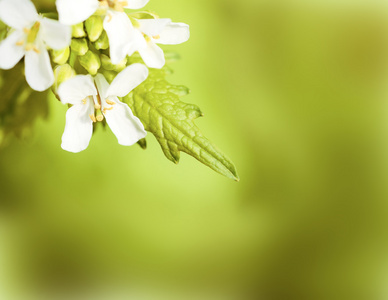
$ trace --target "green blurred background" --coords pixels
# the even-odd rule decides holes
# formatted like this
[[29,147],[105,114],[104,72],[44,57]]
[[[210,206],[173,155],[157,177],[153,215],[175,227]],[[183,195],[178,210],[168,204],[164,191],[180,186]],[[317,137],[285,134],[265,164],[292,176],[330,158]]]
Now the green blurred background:
[[220,147],[236,164],[242,182],[236,183],[219,175],[184,154],[178,167],[165,159],[154,137],[149,135],[147,152],[136,146],[128,148],[119,145],[110,130],[100,129],[94,136],[88,149],[80,154],[67,153],[60,148],[66,108],[53,98],[50,102],[50,113],[47,121],[38,120],[32,137],[16,140],[0,152],[0,280],[1,290],[21,299],[134,299],[285,300],[388,299],[388,151],[388,6],[384,3],[368,1],[329,1],[199,0],[193,1],[153,0],[145,7],[173,20],[191,24],[191,40],[184,45],[164,48],[180,52],[182,59],[170,67],[176,71],[169,79],[172,83],[189,86],[193,93],[182,100],[200,105],[206,116],[196,122],[207,137]]

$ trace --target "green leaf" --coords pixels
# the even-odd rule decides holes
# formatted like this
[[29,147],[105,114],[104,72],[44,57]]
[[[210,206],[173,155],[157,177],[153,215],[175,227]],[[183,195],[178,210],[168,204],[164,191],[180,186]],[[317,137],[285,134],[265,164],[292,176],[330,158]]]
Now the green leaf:
[[185,87],[172,85],[164,79],[168,72],[166,68],[161,70],[151,69],[148,79],[131,93],[122,99],[131,107],[134,114],[141,120],[144,125],[146,130],[154,134],[167,158],[175,163],[179,162],[181,151],[191,155],[199,161],[221,174],[237,181],[239,180],[235,167],[231,160],[227,157],[219,150],[207,139],[203,135],[196,125],[194,124],[194,120],[203,115],[200,109],[195,105],[185,103],[180,101],[180,97],[188,94],[189,90]]

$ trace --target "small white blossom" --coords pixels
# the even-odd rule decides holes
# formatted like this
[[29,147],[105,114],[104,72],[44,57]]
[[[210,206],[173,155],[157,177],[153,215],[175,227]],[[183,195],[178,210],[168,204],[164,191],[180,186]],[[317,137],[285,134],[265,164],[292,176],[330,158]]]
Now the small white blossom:
[[26,79],[31,88],[38,91],[42,91],[48,89],[54,82],[54,76],[46,46],[56,50],[61,50],[70,44],[71,38],[71,28],[63,25],[56,21],[41,17],[37,12],[33,3],[29,0],[0,0],[0,20],[13,29],[6,39],[0,43],[0,69],[12,69],[25,55],[25,71]]
[[173,45],[180,44],[185,42],[189,39],[190,35],[189,25],[182,23],[175,23],[170,20],[172,19],[161,18],[163,19],[142,19],[136,20],[137,24],[136,28],[138,32],[137,34],[133,34],[133,38],[129,47],[128,56],[132,55],[137,50],[148,67],[160,69],[165,65],[165,59],[163,50],[156,44]]
[[59,86],[58,93],[62,103],[74,105],[68,111],[66,115],[66,124],[64,133],[62,137],[62,149],[76,153],[84,150],[88,147],[93,131],[93,123],[105,119],[112,131],[117,137],[119,144],[126,146],[130,146],[146,136],[144,127],[138,118],[134,116],[128,105],[120,101],[117,97],[123,97],[127,95],[148,77],[148,71],[147,67],[141,64],[132,64],[117,75],[113,82],[109,85],[104,76],[98,73],[94,78],[89,75],[78,75],[66,81]]
[[124,59],[128,51],[128,47],[133,39],[133,25],[124,11],[124,8],[135,9],[142,8],[147,4],[149,0],[130,0],[126,1],[114,0],[57,0],[56,4],[59,15],[59,19],[63,24],[74,25],[84,21],[94,14],[98,10],[102,9],[105,13],[103,26],[108,35],[110,47],[110,57],[113,63],[117,64]]

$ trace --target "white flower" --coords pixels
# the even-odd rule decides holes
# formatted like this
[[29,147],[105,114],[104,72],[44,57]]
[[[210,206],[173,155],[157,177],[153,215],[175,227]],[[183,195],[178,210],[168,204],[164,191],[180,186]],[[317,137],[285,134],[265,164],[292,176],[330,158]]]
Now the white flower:
[[94,122],[101,121],[105,118],[109,126],[118,139],[119,144],[126,146],[130,146],[147,135],[142,124],[138,118],[134,116],[127,104],[121,102],[117,97],[123,97],[127,95],[148,77],[148,71],[147,67],[141,64],[132,64],[117,75],[113,82],[109,85],[104,76],[99,74],[95,77],[88,75],[78,75],[66,81],[59,86],[58,93],[62,103],[74,105],[68,111],[66,115],[66,124],[64,133],[62,137],[62,149],[75,153],[85,150],[88,146],[92,135]]
[[48,89],[54,82],[54,76],[46,46],[56,50],[61,50],[70,44],[71,38],[71,28],[63,25],[56,21],[41,17],[30,0],[2,0],[0,3],[0,18],[5,24],[14,29],[5,40],[0,43],[0,69],[12,69],[25,55],[25,71],[26,79],[31,88],[38,91],[42,91]]
[[182,23],[174,23],[169,19],[139,19],[137,26],[137,33],[132,35],[135,37],[133,37],[128,54],[130,56],[136,51],[138,51],[146,65],[151,68],[162,68],[165,64],[165,59],[163,50],[155,44],[173,45],[185,42],[189,39],[190,35],[189,25]]
[[133,38],[133,26],[129,18],[124,11],[124,8],[135,9],[142,8],[147,4],[149,0],[130,0],[126,1],[114,0],[57,0],[56,4],[59,15],[59,19],[63,24],[74,25],[84,21],[94,14],[97,10],[102,9],[106,12],[105,15],[103,26],[108,35],[110,47],[110,56],[112,63],[117,64],[126,57],[130,43]]

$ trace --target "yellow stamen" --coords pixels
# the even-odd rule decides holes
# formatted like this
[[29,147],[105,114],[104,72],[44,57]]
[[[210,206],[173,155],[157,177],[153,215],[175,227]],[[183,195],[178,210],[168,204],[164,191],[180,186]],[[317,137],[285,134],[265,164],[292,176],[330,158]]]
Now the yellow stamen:
[[100,0],[100,6],[107,6],[116,11],[123,12],[124,12],[124,7],[127,6],[128,6],[128,1],[110,0]]
[[23,31],[25,34],[29,34],[31,30],[28,28],[23,28]]
[[22,46],[24,44],[24,40],[21,40],[17,42],[16,45],[18,46]]
[[116,103],[110,100],[106,100],[106,103],[110,105],[115,105]]
[[82,102],[82,104],[86,105],[87,101],[87,99],[83,99]]
[[96,110],[100,110],[101,109],[101,105],[99,104],[95,104],[95,108]]
[[113,107],[108,107],[110,108],[104,108],[103,112],[105,115],[106,111],[109,111],[113,109]]
[[94,114],[92,115],[93,114],[89,115],[90,118],[94,123],[98,121],[97,120]]
[[33,49],[33,51],[37,53],[38,55],[40,52],[41,51],[34,46]]
[[120,12],[124,12],[124,8],[119,4],[117,4],[114,6],[114,10]]
[[158,36],[153,36],[154,39],[160,39],[161,38],[160,35],[156,35]]
[[108,19],[107,22],[111,22],[112,18],[112,15],[110,14],[107,15]]

